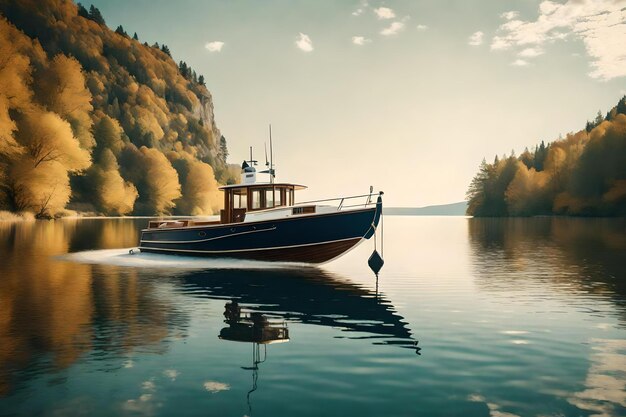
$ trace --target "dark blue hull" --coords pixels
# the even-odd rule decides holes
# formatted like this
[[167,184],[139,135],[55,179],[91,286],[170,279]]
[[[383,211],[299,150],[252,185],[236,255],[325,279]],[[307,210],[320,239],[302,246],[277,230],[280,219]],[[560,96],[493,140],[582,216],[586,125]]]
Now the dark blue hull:
[[382,203],[380,200],[375,207],[324,214],[305,215],[265,221],[160,229],[143,229],[140,245],[140,251],[200,256],[224,257],[270,261],[321,263],[333,259],[355,246],[363,239],[368,239],[373,235],[382,211]]

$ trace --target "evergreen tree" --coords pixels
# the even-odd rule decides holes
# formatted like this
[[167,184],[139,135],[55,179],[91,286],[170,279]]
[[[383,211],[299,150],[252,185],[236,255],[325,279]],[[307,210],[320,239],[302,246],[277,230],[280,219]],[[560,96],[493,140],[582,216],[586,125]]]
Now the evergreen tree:
[[534,163],[534,157],[528,149],[527,147],[526,147],[523,153],[520,155],[519,160],[525,164],[528,169],[532,168]]
[[616,107],[616,113],[619,114],[626,114],[626,95],[621,98]]
[[596,127],[604,121],[604,118],[601,111],[602,110],[598,110],[598,112],[594,121],[595,125]]
[[203,75],[200,75],[198,78],[198,84],[205,86],[206,84],[205,85],[205,80]]
[[165,53],[166,54],[171,57],[171,53],[167,45],[163,44],[161,47],[161,51]]
[[544,167],[544,163],[547,155],[547,151],[548,149],[545,144],[543,140],[537,149],[536,147],[534,159],[534,164],[533,164],[536,171],[543,171]]
[[219,148],[220,150],[220,156],[222,160],[222,161],[226,162],[228,156],[228,152],[226,138],[222,135],[220,138]]
[[90,16],[88,11],[81,3],[77,3],[78,13],[78,15],[85,18],[90,19]]
[[136,32],[134,32],[133,39],[138,41],[138,36]]
[[188,78],[189,74],[189,68],[186,63],[187,62],[181,61],[180,60],[179,67],[180,72],[183,77]]
[[93,5],[91,5],[89,11],[89,18],[97,23],[101,25],[105,25],[106,24],[104,19],[101,13],[98,8],[97,8]]
[[120,25],[116,28],[115,32],[119,34],[127,37],[128,35],[123,28],[123,27],[124,26]]
[[479,167],[479,171],[474,177],[471,182],[466,195],[468,202],[467,215],[481,215],[482,210],[486,197],[486,185],[489,178],[490,177],[491,167],[484,158],[483,159]]

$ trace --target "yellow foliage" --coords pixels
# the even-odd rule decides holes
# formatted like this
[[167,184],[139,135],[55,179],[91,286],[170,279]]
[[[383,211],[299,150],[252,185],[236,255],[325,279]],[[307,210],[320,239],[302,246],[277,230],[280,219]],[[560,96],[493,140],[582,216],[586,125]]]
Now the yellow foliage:
[[14,164],[11,171],[12,185],[16,195],[17,209],[30,211],[39,216],[53,216],[61,212],[69,200],[71,192],[67,170],[59,161],[49,161],[34,167],[32,158],[25,156]]
[[70,125],[57,114],[50,112],[31,112],[21,121],[18,136],[21,144],[25,147],[34,167],[46,162],[57,162],[69,172],[76,172],[86,169],[90,164],[90,155],[88,151],[80,147],[78,140],[74,137]]
[[135,201],[138,196],[137,188],[130,182],[124,181],[119,172],[119,168],[114,153],[109,149],[105,149],[102,154],[100,164],[92,168],[90,174],[93,178],[98,207],[109,215],[124,215],[130,213],[133,209]]
[[81,65],[75,58],[68,57],[62,54],[58,54],[51,61],[38,83],[39,97],[48,109],[55,112],[70,122],[73,128],[74,133],[83,148],[90,149],[95,143],[91,131],[92,122],[89,114],[93,109],[91,102],[91,93],[86,87]]
[[181,188],[178,179],[178,174],[164,155],[156,149],[143,146],[139,150],[143,154],[144,170],[143,174],[147,187],[148,199],[157,214],[168,214],[176,205],[173,201],[181,196]]
[[[218,157],[215,140],[221,136],[214,123],[211,97],[205,86],[198,84],[188,73],[184,74],[173,59],[157,48],[146,46],[79,15],[75,3],[56,0],[21,0],[17,2],[0,2],[0,209],[16,210],[27,207],[31,212],[42,215],[59,215],[72,194],[69,176],[80,174],[89,167],[88,173],[71,180],[76,188],[72,204],[97,205],[101,211],[111,214],[125,214],[134,211],[146,214],[169,213],[178,203],[182,212],[207,214],[216,210],[221,199],[217,197],[216,173],[224,179],[225,162]],[[163,154],[174,151],[183,159],[184,169],[174,167]],[[8,21],[1,15],[9,15],[14,23]],[[201,161],[211,161],[212,167]]]
[[508,203],[511,214],[524,214],[529,209],[531,204],[536,200],[538,196],[543,190],[549,178],[545,171],[537,172],[534,168],[528,169],[524,163],[517,161],[517,171],[513,179],[509,185],[505,193],[506,199]]
[[222,194],[218,189],[219,186],[215,178],[212,166],[187,156],[185,159],[188,171],[182,189],[182,197],[177,202],[177,211],[182,214],[195,215],[206,215],[218,212],[222,204]]
[[[15,122],[10,118],[9,111],[8,98],[0,93],[0,155],[7,157],[11,157],[22,152],[22,149],[15,139],[13,133],[17,128]],[[1,179],[1,172],[0,177]]]

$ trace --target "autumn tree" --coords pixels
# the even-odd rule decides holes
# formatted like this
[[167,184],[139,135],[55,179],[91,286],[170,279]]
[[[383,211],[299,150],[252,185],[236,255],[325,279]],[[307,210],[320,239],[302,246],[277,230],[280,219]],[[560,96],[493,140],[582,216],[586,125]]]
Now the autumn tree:
[[541,142],[532,153],[526,149],[517,159],[512,152],[510,158],[496,159],[492,165],[483,160],[478,173],[471,182],[468,192],[468,213],[477,216],[509,215],[524,216],[543,214],[555,214],[601,216],[626,216],[626,95],[603,117],[600,111],[593,122],[588,122],[585,129],[559,138],[551,143]]
[[[60,215],[66,206],[109,214],[143,213],[148,214],[173,212],[179,206],[191,212],[209,212],[214,210],[215,199],[211,195],[218,181],[234,181],[236,176],[219,155],[225,153],[218,142],[221,135],[214,122],[211,95],[204,84],[205,80],[186,64],[180,66],[169,55],[169,47],[155,43],[154,48],[130,38],[121,25],[116,33],[107,28],[99,9],[69,2],[53,0],[22,1],[0,1],[0,209],[27,210],[44,217]],[[171,166],[183,159],[186,171],[193,170],[211,189],[206,189]]]

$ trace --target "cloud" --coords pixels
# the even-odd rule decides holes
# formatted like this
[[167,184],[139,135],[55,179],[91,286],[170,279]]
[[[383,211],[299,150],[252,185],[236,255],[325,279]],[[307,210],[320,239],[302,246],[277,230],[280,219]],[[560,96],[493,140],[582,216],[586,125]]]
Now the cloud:
[[561,4],[547,0],[540,3],[538,19],[528,21],[520,20],[517,15],[510,18],[510,11],[501,16],[506,20],[499,28],[491,43],[491,50],[504,50],[542,47],[547,44],[571,38],[579,39],[583,42],[591,67],[590,77],[603,80],[626,76],[626,8],[626,0],[569,0]]
[[212,393],[217,393],[217,392],[230,390],[230,385],[225,383],[214,381],[208,381],[203,384],[205,391],[206,390]]
[[517,59],[511,63],[511,65],[520,67],[527,66],[530,64],[526,61],[522,59]]
[[420,24],[416,26],[417,30],[422,31],[426,31],[428,28],[428,26],[423,24]]
[[518,56],[527,58],[531,58],[536,57],[542,55],[545,51],[542,49],[538,47],[532,47],[530,48],[526,48],[519,52]]
[[478,46],[482,44],[483,43],[484,33],[481,31],[477,31],[472,34],[469,38],[468,44],[472,46]]
[[400,21],[394,21],[387,27],[381,30],[380,33],[381,34],[385,36],[390,36],[395,35],[401,31],[405,29],[405,23],[404,23]]
[[354,11],[352,13],[353,16],[359,16],[363,14],[368,7],[368,5],[367,1],[362,1],[359,7]]
[[367,43],[371,42],[371,39],[368,39],[362,36],[353,36],[352,38],[352,42],[353,44],[361,46]]
[[498,36],[495,36],[492,40],[491,47],[490,45],[491,50],[504,50],[509,48],[509,44],[508,43],[505,39]]
[[374,13],[377,15],[378,19],[382,19],[386,20],[395,18],[396,17],[395,13],[392,9],[385,7],[381,7],[374,9]]
[[205,44],[205,48],[210,52],[221,52],[222,49],[224,45],[224,42],[220,41],[212,41]]
[[502,18],[507,20],[511,20],[516,18],[519,16],[519,12],[517,11],[510,11],[503,13],[499,16]]
[[303,33],[299,33],[299,35],[295,43],[297,47],[301,50],[305,52],[310,52],[314,50],[313,44],[309,36]]

